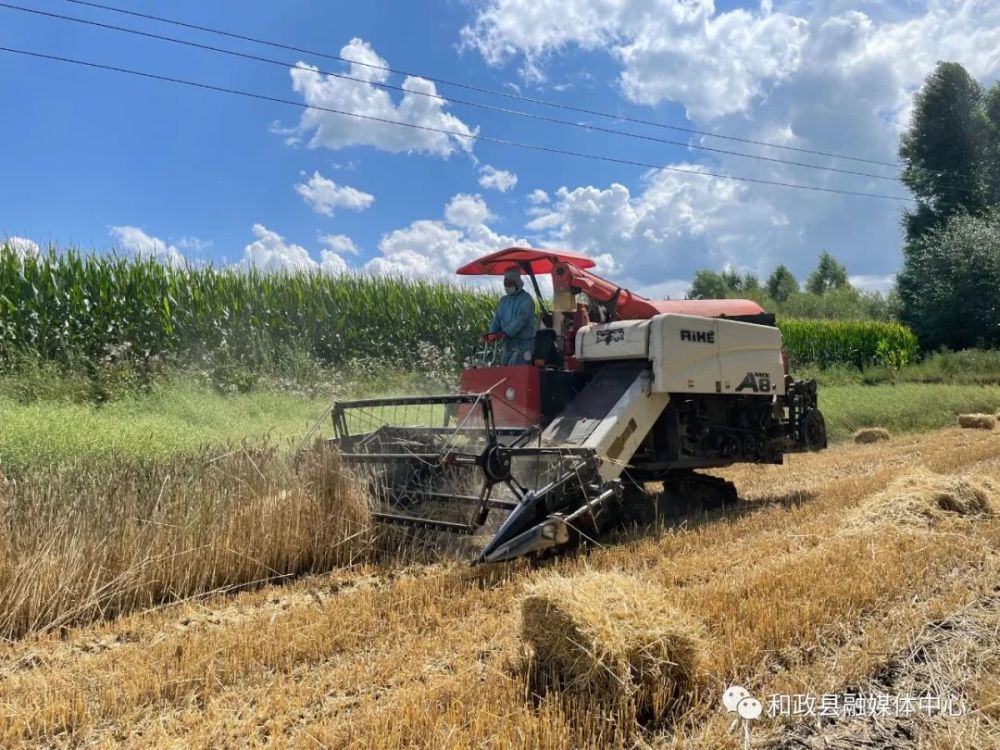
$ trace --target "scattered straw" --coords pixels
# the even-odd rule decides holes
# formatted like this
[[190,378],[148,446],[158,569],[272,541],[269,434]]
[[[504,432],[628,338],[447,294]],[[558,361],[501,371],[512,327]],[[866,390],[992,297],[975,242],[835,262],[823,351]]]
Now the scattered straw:
[[853,439],[855,443],[862,444],[866,444],[875,443],[881,441],[888,441],[891,437],[890,433],[887,429],[878,427],[860,429],[853,434]]
[[918,469],[897,478],[884,490],[870,497],[847,522],[847,529],[860,529],[883,523],[908,526],[926,526],[949,518],[985,516],[993,515],[996,509],[995,503],[1000,496],[1000,487],[988,478],[976,475],[956,476],[939,475],[924,469]]
[[540,688],[550,687],[621,710],[647,724],[657,724],[691,699],[701,666],[702,647],[697,624],[668,604],[662,590],[632,577],[617,573],[590,572],[572,577],[555,575],[530,586],[522,604],[522,633],[534,656],[529,662],[529,678]]
[[996,418],[987,414],[964,414],[959,416],[958,420],[960,427],[964,428],[993,430],[996,424]]

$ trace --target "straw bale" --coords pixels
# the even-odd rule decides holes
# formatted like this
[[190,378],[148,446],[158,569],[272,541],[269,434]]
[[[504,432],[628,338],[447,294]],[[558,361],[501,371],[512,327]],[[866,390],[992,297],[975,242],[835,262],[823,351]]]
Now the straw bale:
[[906,526],[927,526],[949,518],[989,516],[995,513],[1000,489],[994,481],[980,475],[950,476],[937,474],[925,469],[918,469],[898,477],[884,490],[870,497],[848,521],[847,527],[857,529],[885,523]]
[[987,414],[964,414],[959,416],[958,421],[960,427],[968,429],[978,429],[993,430],[996,424],[996,418]]
[[698,682],[703,650],[698,625],[668,603],[662,590],[636,578],[617,573],[591,572],[571,577],[553,575],[530,586],[522,603],[522,634],[531,651],[529,678],[541,689],[549,687],[626,711],[645,724],[656,724],[690,700]]
[[887,429],[879,427],[873,427],[860,429],[853,434],[853,439],[856,444],[869,444],[881,441],[888,441],[892,435]]

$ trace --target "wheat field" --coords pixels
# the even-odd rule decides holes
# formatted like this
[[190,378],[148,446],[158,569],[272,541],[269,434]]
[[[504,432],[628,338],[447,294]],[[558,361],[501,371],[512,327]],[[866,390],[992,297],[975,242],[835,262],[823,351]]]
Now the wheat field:
[[[8,642],[0,648],[0,746],[177,748],[260,747],[349,748],[674,748],[739,749],[745,739],[720,704],[727,685],[739,684],[763,701],[776,694],[941,692],[962,697],[965,715],[818,722],[764,717],[750,728],[753,748],[851,748],[856,747],[997,748],[1000,743],[1000,519],[989,507],[1000,509],[1000,434],[954,428],[873,445],[840,445],[820,454],[790,456],[784,466],[746,466],[723,472],[738,488],[742,501],[736,509],[683,518],[656,530],[630,533],[585,552],[533,565],[524,561],[475,569],[460,562],[351,564],[282,585],[166,606],[78,627],[66,626]],[[659,602],[699,628],[700,675],[683,708],[656,725],[641,724],[620,705],[597,703],[580,694],[539,688],[527,671],[521,607],[527,595],[548,580],[596,572],[635,577],[656,590]],[[930,485],[973,487],[975,512],[950,512],[944,500],[918,520],[894,513],[893,487],[915,492],[917,470],[931,473]]]
[[31,470],[15,479],[0,478],[0,637],[9,638],[105,619],[220,590],[232,590],[321,571],[363,559],[371,545],[372,525],[367,496],[341,470],[339,453],[319,441],[295,461],[273,446],[240,444],[221,452],[213,450],[166,460],[87,461]]

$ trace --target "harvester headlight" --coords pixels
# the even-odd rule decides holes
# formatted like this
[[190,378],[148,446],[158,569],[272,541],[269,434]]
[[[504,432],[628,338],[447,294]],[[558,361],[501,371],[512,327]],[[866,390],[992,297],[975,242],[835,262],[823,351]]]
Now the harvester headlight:
[[505,396],[506,400],[511,401],[515,399],[516,393],[515,389],[512,387],[508,387],[505,392]]
[[557,525],[551,522],[545,524],[542,528],[541,533],[542,537],[551,540],[555,540],[557,533]]

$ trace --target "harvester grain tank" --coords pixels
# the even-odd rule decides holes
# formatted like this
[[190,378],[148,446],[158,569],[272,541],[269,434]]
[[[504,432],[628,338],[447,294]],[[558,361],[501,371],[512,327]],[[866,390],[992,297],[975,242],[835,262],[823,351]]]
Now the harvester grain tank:
[[[457,270],[461,275],[500,275],[515,266],[530,280],[542,309],[530,362],[498,367],[498,344],[486,344],[467,361],[457,394],[339,402],[333,406],[334,441],[368,484],[379,505],[376,517],[381,522],[484,538],[475,561],[494,562],[557,549],[632,519],[646,519],[673,502],[719,503],[736,497],[732,484],[696,471],[739,463],[782,463],[784,453],[825,449],[828,439],[814,381],[797,381],[790,377],[774,317],[750,300],[649,300],[590,272],[595,262],[579,253],[514,247],[485,256]],[[537,277],[551,276],[551,309],[546,308]],[[664,491],[653,495],[643,489],[650,482],[663,482]]]

